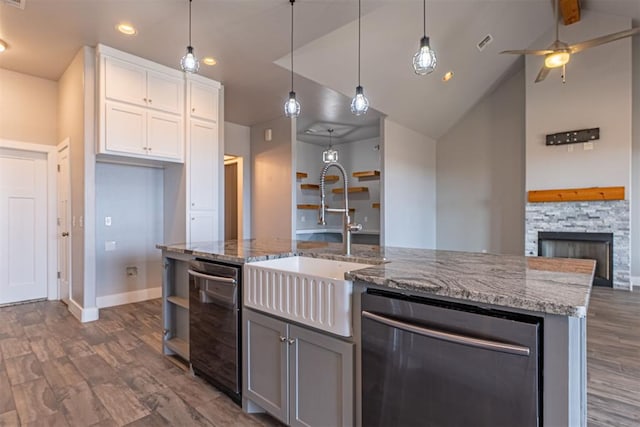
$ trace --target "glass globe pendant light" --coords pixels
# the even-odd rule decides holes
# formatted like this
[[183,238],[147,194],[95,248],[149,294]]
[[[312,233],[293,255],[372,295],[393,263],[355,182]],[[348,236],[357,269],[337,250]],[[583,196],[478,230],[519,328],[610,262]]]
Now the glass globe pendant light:
[[291,60],[291,89],[288,100],[285,102],[284,107],[285,116],[289,118],[297,118],[300,114],[301,108],[300,104],[297,100],[295,91],[293,89],[294,78],[293,63],[293,42],[294,16],[293,7],[296,0],[290,0],[291,8],[291,54],[290,52]]
[[356,93],[351,103],[351,111],[354,115],[358,116],[362,115],[366,113],[369,107],[369,102],[364,93],[363,87],[361,85],[361,0],[358,0],[358,85],[356,88]]
[[416,74],[421,75],[426,75],[432,73],[436,67],[437,60],[435,51],[430,46],[429,39],[426,35],[426,0],[423,0],[423,36],[420,41],[420,47],[413,57],[413,67]]
[[191,45],[191,22],[192,18],[191,7],[192,0],[189,0],[189,42],[186,53],[180,60],[180,65],[182,70],[189,73],[197,73],[200,65],[198,60],[194,53],[194,49]]

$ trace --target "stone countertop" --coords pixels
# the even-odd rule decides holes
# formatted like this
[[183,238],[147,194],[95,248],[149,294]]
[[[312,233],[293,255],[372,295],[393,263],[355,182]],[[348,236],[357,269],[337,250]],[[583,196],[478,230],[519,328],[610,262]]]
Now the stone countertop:
[[369,264],[373,266],[345,274],[347,279],[356,280],[403,293],[415,293],[445,297],[460,300],[544,313],[575,317],[585,317],[587,309],[596,261],[556,258],[544,258],[447,251],[385,247],[353,244],[351,257],[342,256],[342,245],[338,243],[312,242],[278,239],[257,239],[251,240],[168,245],[156,245],[159,249],[188,254],[216,261],[243,263],[300,255]]

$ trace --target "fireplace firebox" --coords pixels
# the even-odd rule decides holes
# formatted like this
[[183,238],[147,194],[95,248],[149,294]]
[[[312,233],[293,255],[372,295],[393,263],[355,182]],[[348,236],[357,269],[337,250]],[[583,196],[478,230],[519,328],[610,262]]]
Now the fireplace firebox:
[[602,286],[613,287],[613,233],[568,232],[538,232],[538,256],[551,257],[586,259],[592,259],[596,260],[596,268],[593,285],[598,286]]

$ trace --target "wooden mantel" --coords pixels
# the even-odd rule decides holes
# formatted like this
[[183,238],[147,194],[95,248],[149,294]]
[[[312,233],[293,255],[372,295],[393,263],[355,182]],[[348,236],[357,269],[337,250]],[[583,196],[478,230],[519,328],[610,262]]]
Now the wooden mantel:
[[588,188],[566,189],[528,191],[528,202],[532,203],[541,202],[556,202],[579,201],[625,200],[625,189],[622,187],[594,187]]

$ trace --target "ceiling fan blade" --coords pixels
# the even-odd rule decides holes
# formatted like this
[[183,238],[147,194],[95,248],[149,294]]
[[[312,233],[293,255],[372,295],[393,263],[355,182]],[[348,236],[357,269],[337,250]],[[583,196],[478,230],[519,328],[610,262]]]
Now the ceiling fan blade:
[[551,70],[551,69],[543,65],[538,74],[536,78],[535,83],[541,82],[542,81],[547,77]]
[[508,50],[500,52],[502,54],[510,54],[529,55],[546,55],[554,52],[552,51],[554,50],[545,49],[547,50]]
[[601,45],[607,43],[615,41],[619,39],[632,36],[636,34],[640,33],[640,27],[639,27],[606,35],[585,41],[571,45],[569,48],[572,53],[576,53],[586,49]]

